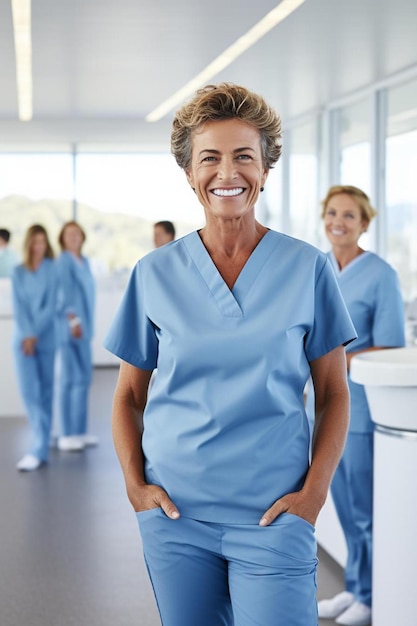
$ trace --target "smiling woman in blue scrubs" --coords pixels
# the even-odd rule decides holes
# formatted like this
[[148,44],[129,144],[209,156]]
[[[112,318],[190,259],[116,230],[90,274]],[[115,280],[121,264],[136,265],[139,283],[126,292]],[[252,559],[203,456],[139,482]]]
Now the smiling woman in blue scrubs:
[[40,225],[33,225],[27,230],[24,245],[24,258],[23,263],[15,267],[12,276],[13,310],[15,323],[14,328],[13,347],[19,384],[31,430],[31,444],[29,452],[16,464],[19,471],[32,471],[37,469],[48,460],[50,430],[52,421],[52,411],[55,343],[56,292],[57,282],[54,255],[46,230]]
[[[376,213],[367,196],[362,190],[352,186],[333,186],[329,191],[323,202],[322,216],[327,237],[332,247],[328,255],[358,335],[357,339],[347,347],[347,369],[353,356],[361,352],[403,346],[405,342],[403,304],[397,275],[389,265],[374,253],[366,251],[359,246],[359,239]],[[351,381],[348,376],[351,402],[351,410],[349,432],[345,449],[331,486],[334,503],[346,538],[348,553],[345,575],[346,590],[333,598],[319,601],[319,617],[336,619],[336,623],[347,626],[366,626],[371,623],[372,587],[372,512],[373,490],[373,428],[364,387]],[[314,414],[313,395],[308,398],[309,416]]]
[[[145,557],[163,626],[317,626],[315,522],[343,448],[348,420],[348,399],[344,345],[356,336],[327,257],[309,245],[266,228],[255,219],[255,204],[281,151],[280,118],[259,95],[232,84],[205,87],[175,115],[171,140],[173,153],[205,211],[205,227],[146,255],[135,267],[125,295],[106,340],[106,347],[122,359],[114,400],[113,433],[130,500],[137,514]],[[312,462],[309,466],[309,430],[303,402],[303,387],[311,372],[316,386],[318,413]],[[158,371],[148,396],[148,383],[155,367]]]
[[86,238],[85,232],[77,222],[71,221],[64,224],[59,235],[59,242],[62,252],[57,261],[59,280],[58,303],[59,353],[60,360],[59,401],[62,433],[58,440],[58,448],[67,451],[76,451],[97,443],[97,438],[87,432],[88,422],[88,393],[92,378],[92,352],[91,347],[94,325],[95,284],[88,260],[81,252]]

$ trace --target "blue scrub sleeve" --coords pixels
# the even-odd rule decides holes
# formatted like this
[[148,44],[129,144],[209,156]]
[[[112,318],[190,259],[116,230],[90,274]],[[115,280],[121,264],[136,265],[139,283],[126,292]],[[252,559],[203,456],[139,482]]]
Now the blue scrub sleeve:
[[158,341],[155,327],[147,316],[146,311],[146,300],[143,287],[140,264],[139,262],[133,271],[121,303],[104,342],[105,348],[123,360],[138,368],[152,370],[157,366],[158,346]]
[[16,266],[12,274],[12,285],[13,307],[13,311],[15,322],[19,330],[19,334],[22,338],[35,337],[36,333],[35,328],[30,316],[27,295],[23,287],[22,280],[22,273],[24,270],[22,266]]
[[317,274],[314,297],[314,323],[306,338],[305,349],[308,360],[313,361],[341,345],[346,345],[355,339],[357,335],[346,306],[333,270],[327,258],[323,266],[317,264],[316,269]]
[[405,322],[404,309],[400,286],[396,272],[390,266],[384,274],[383,279],[378,282],[376,292],[375,311],[372,330],[372,345],[386,347],[401,347],[405,345]]

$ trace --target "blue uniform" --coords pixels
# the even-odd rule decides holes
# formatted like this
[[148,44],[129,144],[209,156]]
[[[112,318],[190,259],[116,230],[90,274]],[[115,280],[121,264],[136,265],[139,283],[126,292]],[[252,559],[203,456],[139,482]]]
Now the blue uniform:
[[0,248],[0,278],[7,278],[11,277],[14,267],[19,263],[19,259],[16,253],[8,246]]
[[[355,595],[358,600],[370,606],[372,602],[372,511],[373,489],[373,428],[364,387],[352,381],[348,375],[351,403],[349,432],[343,456],[333,478],[331,490],[335,505],[347,542],[348,556],[345,572],[346,589]],[[332,252],[328,252],[328,256],[335,272],[341,291],[359,337],[347,347],[347,352],[355,352],[375,346],[386,347],[400,347],[405,345],[403,304],[397,275],[390,265],[374,253],[364,252],[341,270]],[[314,394],[309,391],[307,405],[310,419],[314,417]]]
[[[58,306],[60,354],[60,390],[59,397],[62,432],[63,436],[81,435],[86,433],[87,423],[88,392],[92,377],[92,363],[91,342],[94,330],[94,319],[95,285],[88,261],[84,256],[78,259],[72,254],[64,251],[57,260],[59,279]],[[70,312],[79,318],[82,328],[82,338],[72,338],[67,316]]]
[[[19,384],[31,428],[32,438],[30,453],[43,462],[48,459],[49,440],[52,418],[54,363],[56,343],[55,329],[57,276],[55,261],[46,257],[35,272],[22,265],[16,266],[12,274],[13,306],[15,323],[14,327],[13,346]],[[22,340],[30,337],[37,337],[34,356],[25,356],[22,351]]]
[[[162,524],[188,536],[197,523],[210,534],[214,524],[220,534],[233,528],[231,544],[241,545],[233,533],[244,527],[254,533],[263,533],[258,523],[263,512],[279,497],[302,487],[308,467],[309,431],[303,403],[303,389],[310,371],[308,363],[355,337],[355,333],[326,256],[311,246],[269,230],[253,252],[231,291],[225,284],[196,232],[152,252],[138,262],[115,320],[106,340],[106,347],[117,356],[139,368],[158,371],[144,413],[143,447],[147,482],[163,486],[179,509],[182,517],[174,523],[163,515],[138,513],[148,563],[164,625],[180,624],[184,614],[173,615],[170,606],[159,594],[158,556],[152,553],[150,537]],[[296,563],[308,569],[310,610],[299,597],[304,612],[296,624],[315,625],[315,551],[313,529],[306,521],[289,514],[279,518],[268,536],[274,545],[290,545],[290,532],[303,533],[309,548],[302,564],[299,553],[290,555],[293,584]],[[237,570],[240,550],[236,548],[231,554],[221,553],[221,563],[235,562]],[[221,617],[206,624],[230,624],[226,607]],[[276,575],[270,578],[276,601],[279,595]],[[254,559],[251,577],[256,578],[257,565]],[[181,599],[180,589],[176,589],[173,596]],[[238,624],[256,624],[249,619]],[[263,572],[272,570],[264,562]],[[265,559],[270,549],[265,545]]]

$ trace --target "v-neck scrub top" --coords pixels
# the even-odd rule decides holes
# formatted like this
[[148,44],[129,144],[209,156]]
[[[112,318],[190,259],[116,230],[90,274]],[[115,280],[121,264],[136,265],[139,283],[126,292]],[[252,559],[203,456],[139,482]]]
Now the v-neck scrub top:
[[105,343],[108,349],[126,362],[145,370],[157,369],[157,375],[151,388],[144,414],[143,448],[146,481],[165,488],[183,516],[206,521],[241,524],[258,524],[261,515],[277,498],[302,488],[309,463],[309,429],[304,408],[303,389],[310,372],[309,363],[356,336],[327,256],[308,244],[270,230],[265,234],[243,268],[232,290],[227,287],[196,231],[151,252],[137,263]]
[[[401,347],[405,345],[405,324],[404,309],[400,286],[396,272],[390,265],[377,255],[368,251],[362,253],[341,270],[332,251],[327,253],[336,275],[340,289],[357,332],[358,338],[348,346],[347,351],[357,352],[375,346],[388,348]],[[351,401],[350,432],[360,433],[373,432],[374,425],[371,419],[364,386],[353,382],[349,375],[348,379]]]

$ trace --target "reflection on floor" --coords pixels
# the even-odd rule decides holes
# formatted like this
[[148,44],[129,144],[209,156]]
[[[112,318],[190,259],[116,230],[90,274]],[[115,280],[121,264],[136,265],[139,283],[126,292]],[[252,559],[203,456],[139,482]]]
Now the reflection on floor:
[[[112,445],[110,427],[111,401],[117,375],[116,368],[95,369],[93,386],[90,398],[91,431],[100,437],[100,445],[80,453],[52,451],[49,465],[29,475],[16,472],[15,463],[25,452],[27,430],[25,420],[20,418],[0,419],[0,622],[1,626],[161,626],[142,558],[140,538],[135,519],[125,495],[123,480]],[[321,550],[318,578],[318,598],[328,597],[343,589],[342,569]],[[322,620],[319,626],[333,626],[333,620]]]

